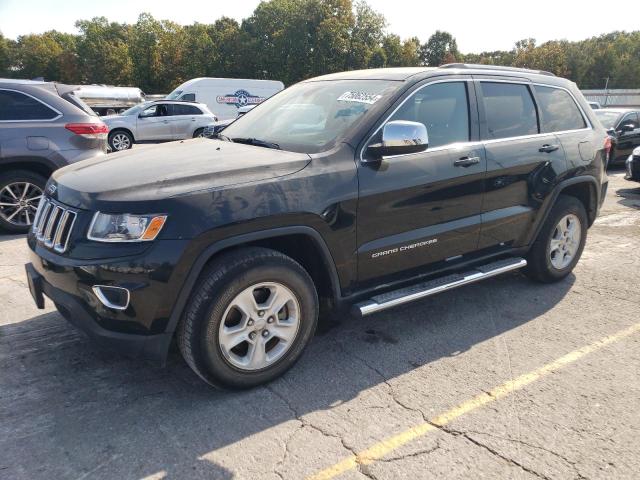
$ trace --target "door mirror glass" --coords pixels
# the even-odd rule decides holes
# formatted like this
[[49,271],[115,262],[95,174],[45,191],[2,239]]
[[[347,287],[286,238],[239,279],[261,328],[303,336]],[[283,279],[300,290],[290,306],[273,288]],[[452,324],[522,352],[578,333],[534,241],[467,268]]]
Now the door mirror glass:
[[423,123],[403,120],[396,120],[388,122],[384,125],[382,133],[382,139],[381,143],[370,145],[367,150],[374,159],[381,159],[386,156],[399,155],[421,152],[426,150],[428,146],[428,135],[426,127]]

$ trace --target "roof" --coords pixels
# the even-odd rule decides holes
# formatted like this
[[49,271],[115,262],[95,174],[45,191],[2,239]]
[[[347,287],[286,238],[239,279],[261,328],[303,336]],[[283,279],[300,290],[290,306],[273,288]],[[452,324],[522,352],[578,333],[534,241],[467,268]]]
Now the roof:
[[410,77],[421,73],[425,73],[436,69],[432,67],[395,67],[393,68],[384,68],[357,70],[348,71],[329,74],[313,78],[307,81],[342,80],[382,80],[403,81]]

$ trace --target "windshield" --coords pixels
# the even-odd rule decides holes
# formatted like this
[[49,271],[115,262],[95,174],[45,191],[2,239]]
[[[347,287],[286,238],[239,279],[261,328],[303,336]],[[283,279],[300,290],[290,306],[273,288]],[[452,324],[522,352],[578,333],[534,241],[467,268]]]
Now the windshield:
[[167,95],[166,99],[169,100],[176,100],[181,95],[183,91],[181,90],[174,90],[173,92],[168,95]]
[[598,110],[593,112],[606,130],[614,128],[616,122],[621,113],[602,110]]
[[126,110],[119,115],[127,115],[125,116],[133,115],[137,115],[145,106],[150,104],[152,102],[146,102],[139,104],[132,107]]
[[224,131],[225,136],[239,141],[254,140],[275,145],[285,150],[306,153],[315,153],[327,150],[350,128],[360,121],[371,108],[379,101],[401,86],[400,82],[377,80],[341,80],[337,81],[322,81],[296,84],[271,98],[264,103],[239,118]]

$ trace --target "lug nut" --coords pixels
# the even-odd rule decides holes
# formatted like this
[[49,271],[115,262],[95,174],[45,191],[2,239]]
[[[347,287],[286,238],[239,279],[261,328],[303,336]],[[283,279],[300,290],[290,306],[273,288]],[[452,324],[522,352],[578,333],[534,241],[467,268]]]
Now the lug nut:
[[249,334],[249,338],[250,340],[254,340],[256,336],[256,333],[254,332],[250,332]]
[[269,331],[267,330],[263,330],[262,335],[264,337],[270,336],[269,335]]
[[259,311],[258,314],[260,317],[264,316],[265,311],[264,313],[264,311]]
[[253,319],[249,319],[247,323],[248,326],[250,326],[254,325],[254,321]]
[[267,323],[271,323],[270,324],[274,322],[275,321],[273,316],[272,316],[268,318]]

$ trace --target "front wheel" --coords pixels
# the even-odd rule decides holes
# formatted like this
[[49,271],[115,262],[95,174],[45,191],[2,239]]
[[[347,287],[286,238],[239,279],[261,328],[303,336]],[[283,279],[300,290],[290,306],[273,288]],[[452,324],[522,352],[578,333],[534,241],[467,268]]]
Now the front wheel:
[[527,258],[528,263],[525,272],[529,277],[537,281],[548,283],[559,281],[565,277],[573,270],[579,259],[586,243],[588,222],[585,206],[575,197],[561,195],[553,207],[540,232]]
[[292,259],[276,251],[255,247],[238,250],[224,255],[212,263],[202,275],[186,308],[177,333],[178,345],[187,363],[197,374],[211,385],[235,388],[250,388],[270,381],[280,376],[296,362],[315,332],[318,315],[318,298],[313,282],[302,266]]
[[203,138],[204,136],[204,128],[199,128],[197,129],[196,129],[193,135],[193,138]]

